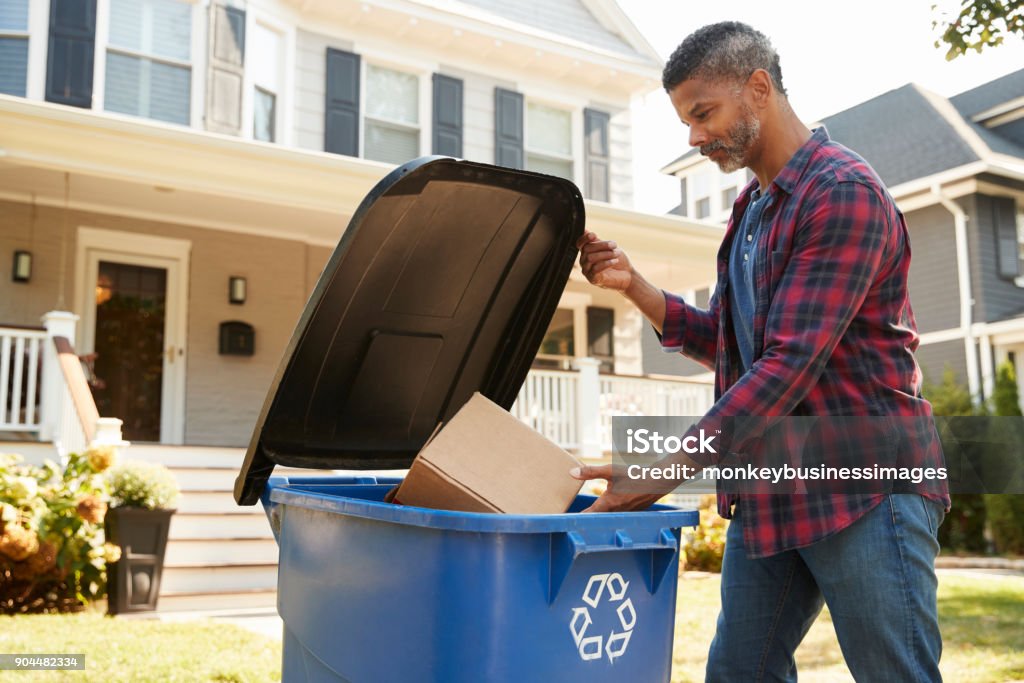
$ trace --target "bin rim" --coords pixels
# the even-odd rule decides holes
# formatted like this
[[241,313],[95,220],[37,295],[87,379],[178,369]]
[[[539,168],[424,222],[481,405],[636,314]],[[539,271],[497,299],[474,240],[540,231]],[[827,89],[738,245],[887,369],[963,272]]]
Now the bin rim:
[[[699,512],[657,503],[645,511],[588,513],[569,512],[558,514],[507,514],[452,511],[400,505],[347,496],[342,492],[328,494],[291,487],[293,483],[283,477],[272,477],[268,482],[263,498],[264,507],[271,508],[279,504],[405,525],[443,530],[488,533],[511,533],[594,532],[624,528],[654,530],[695,526],[699,524]],[[324,477],[315,483],[307,478],[299,486],[349,486],[353,488],[390,487],[399,480],[371,483],[357,483],[348,478]],[[594,496],[580,494],[576,499],[597,500]]]

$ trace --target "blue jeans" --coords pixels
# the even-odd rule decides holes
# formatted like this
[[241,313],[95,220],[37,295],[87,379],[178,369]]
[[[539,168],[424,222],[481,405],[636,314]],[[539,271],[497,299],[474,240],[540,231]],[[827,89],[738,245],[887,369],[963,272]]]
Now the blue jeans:
[[942,646],[937,617],[935,559],[939,546],[935,535],[944,515],[942,508],[916,494],[894,494],[848,528],[812,545],[760,559],[746,558],[738,514],[727,532],[721,584],[722,607],[706,670],[706,683],[759,683],[763,681],[797,682],[795,650],[826,603],[846,662],[857,683],[931,683],[942,680],[938,667]]

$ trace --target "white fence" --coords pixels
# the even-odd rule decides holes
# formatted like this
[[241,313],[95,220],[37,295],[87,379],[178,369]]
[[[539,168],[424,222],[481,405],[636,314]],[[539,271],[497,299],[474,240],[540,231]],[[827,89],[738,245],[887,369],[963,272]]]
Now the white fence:
[[[583,452],[588,457],[612,451],[612,417],[617,416],[702,416],[713,404],[713,386],[709,383],[686,380],[667,380],[625,376],[597,375],[597,362],[581,365],[579,372],[536,370],[530,372],[511,410],[512,414],[567,450],[584,451],[587,443],[599,445],[598,451]],[[597,392],[597,400],[590,396],[589,392]]]
[[41,425],[40,412],[42,358],[47,335],[44,328],[32,328],[0,327],[0,431],[39,432]]

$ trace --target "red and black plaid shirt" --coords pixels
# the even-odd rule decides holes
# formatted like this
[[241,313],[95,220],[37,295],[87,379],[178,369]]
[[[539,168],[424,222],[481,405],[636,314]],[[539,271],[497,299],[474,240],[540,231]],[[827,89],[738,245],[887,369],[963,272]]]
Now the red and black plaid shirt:
[[[904,219],[879,178],[862,158],[829,138],[824,128],[819,128],[788,162],[766,191],[772,195],[759,243],[754,245],[755,311],[753,322],[754,364],[743,374],[729,309],[728,264],[732,241],[757,183],[750,183],[736,200],[717,260],[718,283],[707,310],[697,309],[668,292],[662,344],[667,351],[679,351],[715,370],[715,402],[702,424],[712,427],[718,417],[753,416],[766,418],[745,422],[746,428],[728,436],[728,452],[743,453],[784,416],[901,416],[929,419],[932,407],[920,396],[921,374],[913,355],[919,340],[907,290],[911,249]],[[761,557],[811,544],[852,524],[882,501],[884,493],[814,493],[787,495],[733,495],[718,493],[719,514],[729,519],[733,503],[740,506],[747,555]],[[901,462],[921,467],[942,467],[941,445],[936,437],[902,442]],[[930,482],[911,488],[949,508],[949,499],[945,483]]]

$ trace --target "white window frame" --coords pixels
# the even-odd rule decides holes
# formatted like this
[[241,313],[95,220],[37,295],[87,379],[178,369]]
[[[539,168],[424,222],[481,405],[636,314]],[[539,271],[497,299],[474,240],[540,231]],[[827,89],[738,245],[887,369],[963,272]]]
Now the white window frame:
[[[110,44],[109,27],[111,12],[111,0],[97,0],[93,82],[93,96],[92,109],[110,114],[132,116],[115,112],[107,112],[105,108],[106,66],[108,50],[125,55],[190,69],[190,113],[188,127],[194,127],[201,124],[205,105],[206,25],[207,9],[204,4],[195,0],[182,0],[183,4],[189,5],[191,9],[190,48],[190,63],[170,58],[146,55]],[[181,125],[147,117],[137,117],[153,123],[176,126]],[[45,56],[42,66],[45,72]],[[41,0],[47,4],[49,0]]]
[[[724,174],[709,159],[696,164],[684,173],[680,173],[677,177],[687,180],[687,217],[700,220],[708,220],[722,223],[727,222],[731,214],[732,206],[723,203],[723,195],[725,191],[734,187],[738,195],[746,185],[748,181],[745,173],[737,183],[727,183],[726,178],[731,174]],[[708,174],[709,188],[708,193],[697,196],[696,189],[696,182],[697,176]],[[697,203],[706,197],[709,201],[709,214],[701,219],[697,219]]]
[[419,142],[417,156],[431,154],[432,108],[432,83],[431,74],[439,70],[439,66],[435,64],[425,69],[423,63],[401,62],[374,50],[355,48],[355,52],[360,55],[359,132],[359,158],[366,159],[365,152],[366,121],[368,117],[388,124],[410,129],[414,127],[404,122],[394,121],[369,116],[367,112],[367,94],[368,68],[372,66],[397,71],[417,77]]
[[[531,155],[558,162],[568,162],[572,164],[571,180],[578,185],[582,185],[580,176],[581,162],[578,158],[581,146],[576,140],[577,134],[582,135],[582,108],[568,106],[562,103],[536,97],[525,96],[523,106],[523,166],[528,168],[527,157]],[[531,104],[543,106],[569,114],[569,144],[570,152],[567,156],[533,148],[530,146],[529,109]]]
[[251,37],[255,34],[256,24],[277,34],[280,40],[279,70],[280,92],[275,92],[275,107],[274,140],[273,144],[291,146],[293,137],[292,108],[295,73],[295,37],[296,29],[294,24],[284,22],[250,3],[244,7],[246,14],[246,52],[242,99],[242,124],[241,137],[248,140],[254,140],[254,92],[256,81],[252,63],[248,58]]
[[1019,287],[1024,288],[1024,197],[1016,197],[1016,229],[1018,248],[1019,275],[1015,279],[1015,284]]

